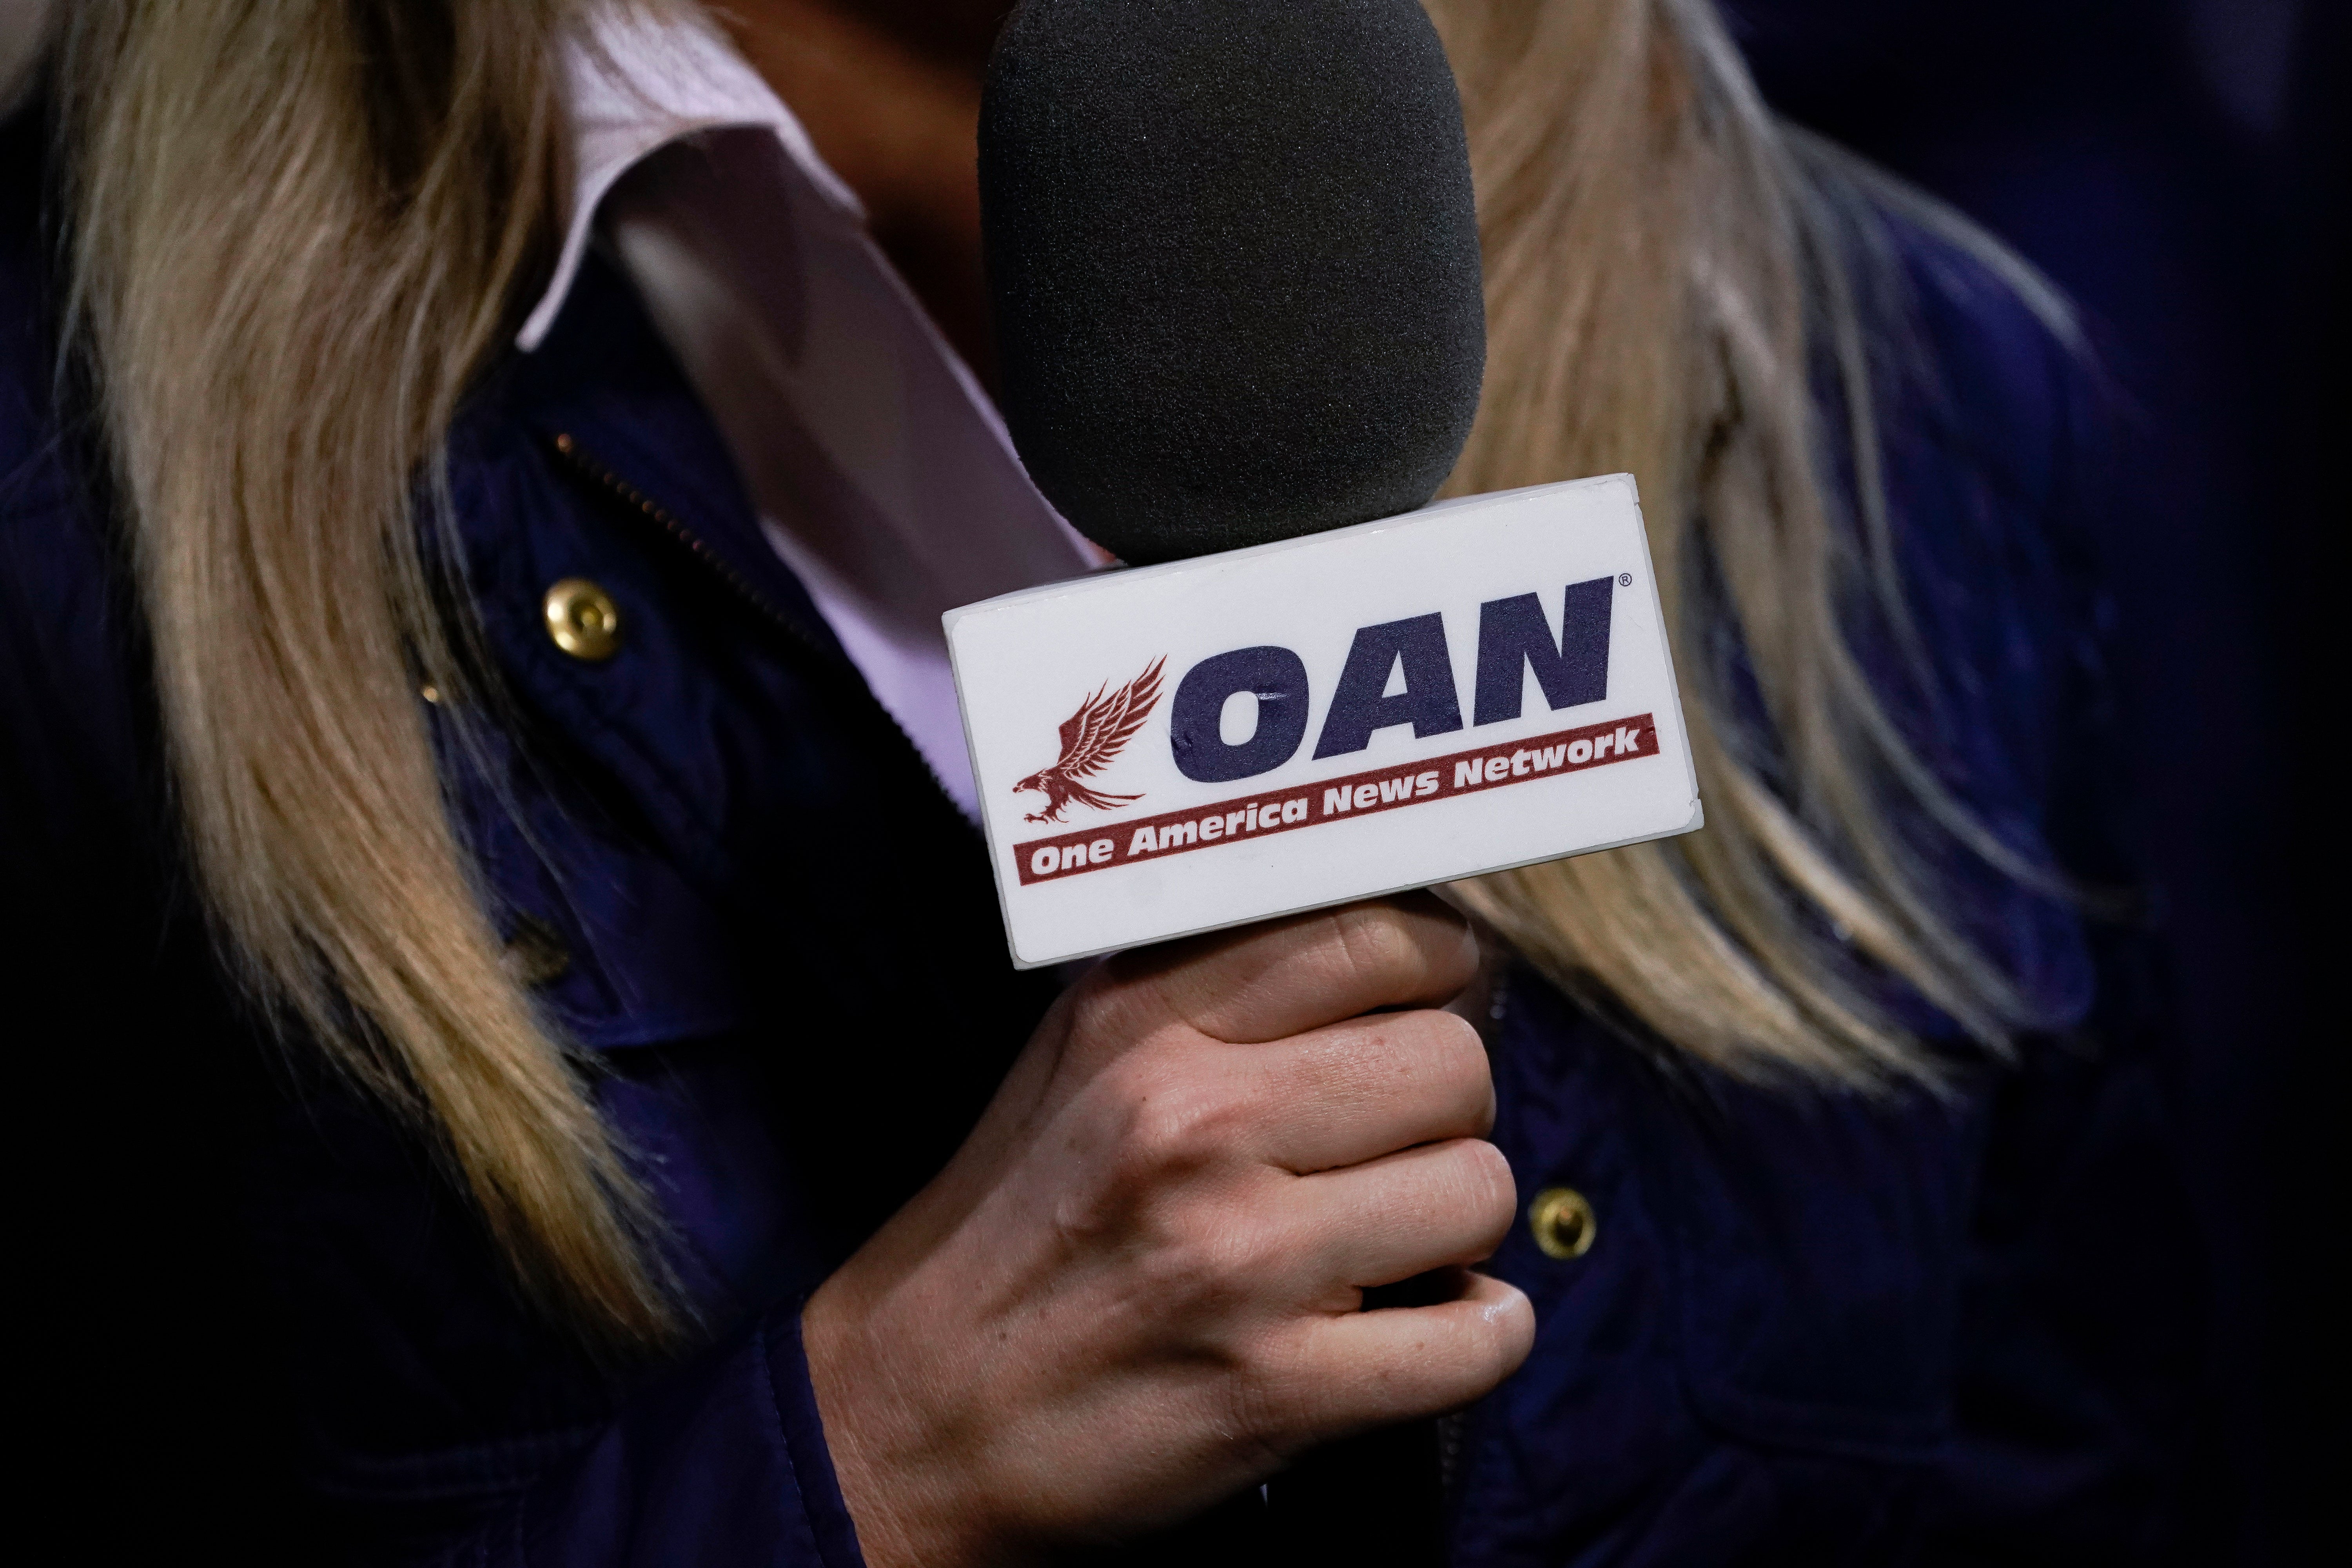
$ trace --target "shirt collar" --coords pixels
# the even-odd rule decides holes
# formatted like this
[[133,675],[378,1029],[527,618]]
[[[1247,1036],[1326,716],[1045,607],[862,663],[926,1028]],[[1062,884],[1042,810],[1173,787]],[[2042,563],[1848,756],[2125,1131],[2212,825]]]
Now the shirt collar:
[[645,16],[629,7],[609,6],[599,9],[585,34],[567,42],[563,65],[572,113],[573,183],[567,226],[552,278],[517,333],[518,347],[529,353],[544,342],[577,277],[604,198],[627,171],[662,147],[686,137],[722,128],[763,128],[773,132],[795,169],[822,198],[855,223],[865,221],[859,199],[821,159],[803,127],[747,62],[706,23]]

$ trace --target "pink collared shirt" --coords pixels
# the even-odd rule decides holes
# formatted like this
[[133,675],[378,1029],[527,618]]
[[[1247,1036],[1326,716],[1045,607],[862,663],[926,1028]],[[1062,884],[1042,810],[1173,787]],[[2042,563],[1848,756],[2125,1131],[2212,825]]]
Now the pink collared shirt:
[[652,21],[608,12],[566,62],[574,118],[575,200],[555,276],[518,335],[527,352],[545,339],[591,242],[609,242],[728,443],[769,541],[803,584],[877,700],[900,723],[962,811],[976,818],[978,799],[939,617],[955,605],[1084,573],[1102,558],[1062,521],[1026,478],[991,402],[868,235],[861,204],[824,163],[793,113],[722,38],[692,23]]

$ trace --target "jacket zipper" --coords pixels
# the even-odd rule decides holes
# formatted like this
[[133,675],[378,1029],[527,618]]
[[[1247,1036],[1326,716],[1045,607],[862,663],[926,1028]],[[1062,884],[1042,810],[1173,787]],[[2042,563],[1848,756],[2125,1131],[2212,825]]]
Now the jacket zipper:
[[[715,552],[681,520],[584,450],[569,432],[559,432],[552,438],[553,448],[567,466],[631,510],[654,521],[759,614],[836,679],[843,679],[845,659],[816,641],[758,587]],[[938,773],[894,714],[876,700],[852,664],[847,670],[866,708],[918,765],[954,819],[969,831],[978,831],[948,792]]]

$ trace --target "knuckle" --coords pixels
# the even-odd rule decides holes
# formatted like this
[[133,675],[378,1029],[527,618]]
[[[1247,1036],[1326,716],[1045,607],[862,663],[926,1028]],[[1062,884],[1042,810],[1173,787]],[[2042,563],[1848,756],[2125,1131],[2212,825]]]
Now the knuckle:
[[1419,967],[1419,947],[1400,911],[1382,904],[1351,906],[1335,912],[1333,924],[1339,958],[1355,973],[1367,980],[1383,980]]
[[1205,1201],[1166,1205],[1156,1210],[1147,1244],[1134,1250],[1135,1287],[1165,1310],[1191,1324],[1190,1341],[1213,1349],[1216,1358],[1236,1366],[1249,1361],[1250,1325],[1269,1293],[1269,1283],[1280,1270],[1281,1259],[1244,1201],[1230,1196]]
[[1148,1244],[1134,1249],[1132,1266],[1136,1289],[1175,1316],[1197,1322],[1220,1317],[1235,1294],[1230,1274],[1213,1232],[1187,1223],[1182,1217],[1162,1214],[1152,1229]]
[[1456,1064],[1473,1070],[1482,1082],[1488,1077],[1489,1062],[1484,1039],[1476,1026],[1468,1019],[1455,1013],[1441,1011],[1435,1015],[1445,1022],[1443,1026],[1450,1057]]
[[1217,1162],[1236,1142],[1237,1109],[1229,1094],[1184,1069],[1180,1062],[1160,1061],[1135,1066],[1118,1075],[1123,1124],[1119,1145],[1128,1169],[1156,1179],[1188,1173]]
[[1426,1009],[1408,1016],[1421,1049],[1444,1085],[1457,1088],[1471,1084],[1482,1089],[1489,1082],[1489,1065],[1483,1041],[1475,1026],[1456,1014],[1435,1009]]
[[1456,1015],[1433,1008],[1381,1016],[1365,1045],[1368,1054],[1376,1053],[1398,1078],[1409,1080],[1412,1091],[1444,1108],[1450,1121],[1466,1116],[1485,1121],[1491,1118],[1493,1094],[1490,1065],[1483,1042],[1475,1026]]
[[1483,1215],[1498,1234],[1507,1232],[1516,1217],[1517,1200],[1515,1176],[1504,1153],[1496,1144],[1483,1140],[1472,1140],[1465,1142],[1473,1199]]
[[1495,1144],[1481,1140],[1463,1139],[1447,1150],[1438,1180],[1448,1226],[1475,1238],[1484,1250],[1498,1245],[1517,1218],[1517,1187],[1507,1159]]
[[1467,984],[1476,971],[1476,945],[1467,925],[1445,910],[1442,920],[1382,902],[1349,906],[1331,914],[1337,959],[1361,983],[1383,986],[1405,985],[1416,990],[1454,989]]
[[1318,1384],[1294,1357],[1284,1352],[1280,1335],[1261,1331],[1236,1335],[1232,1373],[1226,1384],[1225,1415],[1232,1431],[1247,1446],[1277,1464],[1287,1460],[1318,1432]]
[[1302,1242],[1297,1224],[1285,1225],[1268,1215],[1265,1205],[1252,1203],[1237,1194],[1234,1202],[1218,1217],[1221,1261],[1231,1278],[1245,1286],[1253,1300],[1262,1303],[1290,1299],[1294,1291]]
[[1432,1050],[1434,1059],[1433,1073],[1441,1092],[1484,1132],[1492,1127],[1496,1109],[1491,1063],[1484,1041],[1474,1024],[1451,1012],[1433,1013]]

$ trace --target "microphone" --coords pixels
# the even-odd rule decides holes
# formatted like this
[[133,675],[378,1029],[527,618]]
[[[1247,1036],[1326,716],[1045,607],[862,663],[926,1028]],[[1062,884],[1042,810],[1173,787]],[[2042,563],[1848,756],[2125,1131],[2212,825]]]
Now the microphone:
[[982,222],[1009,429],[1032,479],[1071,522],[1130,566],[951,610],[946,630],[1013,961],[1028,968],[1695,828],[1703,821],[1633,479],[1624,475],[1424,506],[1458,457],[1477,408],[1486,343],[1475,213],[1458,94],[1435,29],[1413,0],[1024,0],[1005,26],[988,71],[979,134]]
[[[1129,567],[969,605],[944,617],[1013,959],[1024,968],[1691,829],[1703,821],[1633,481],[1626,475],[1426,506],[1460,455],[1477,409],[1486,346],[1475,208],[1457,89],[1440,41],[1417,0],[1023,0],[1002,31],[982,98],[979,163],[986,264],[995,308],[1003,416],[1030,477],[1069,521]],[[1360,1568],[1438,1563],[1444,1555],[1440,1426],[1423,1421],[1330,1445],[1226,1508],[1120,1558],[1134,1563],[1349,1561]],[[1412,1280],[1373,1303],[1410,1302]]]
[[1439,39],[1416,0],[1024,0],[1001,34],[982,100],[979,161],[987,269],[996,306],[1004,416],[1033,480],[1074,525],[1128,563],[1147,564],[1259,544],[1412,510],[1431,499],[1459,455],[1477,406],[1485,356],[1484,307],[1474,196],[1457,90]]

